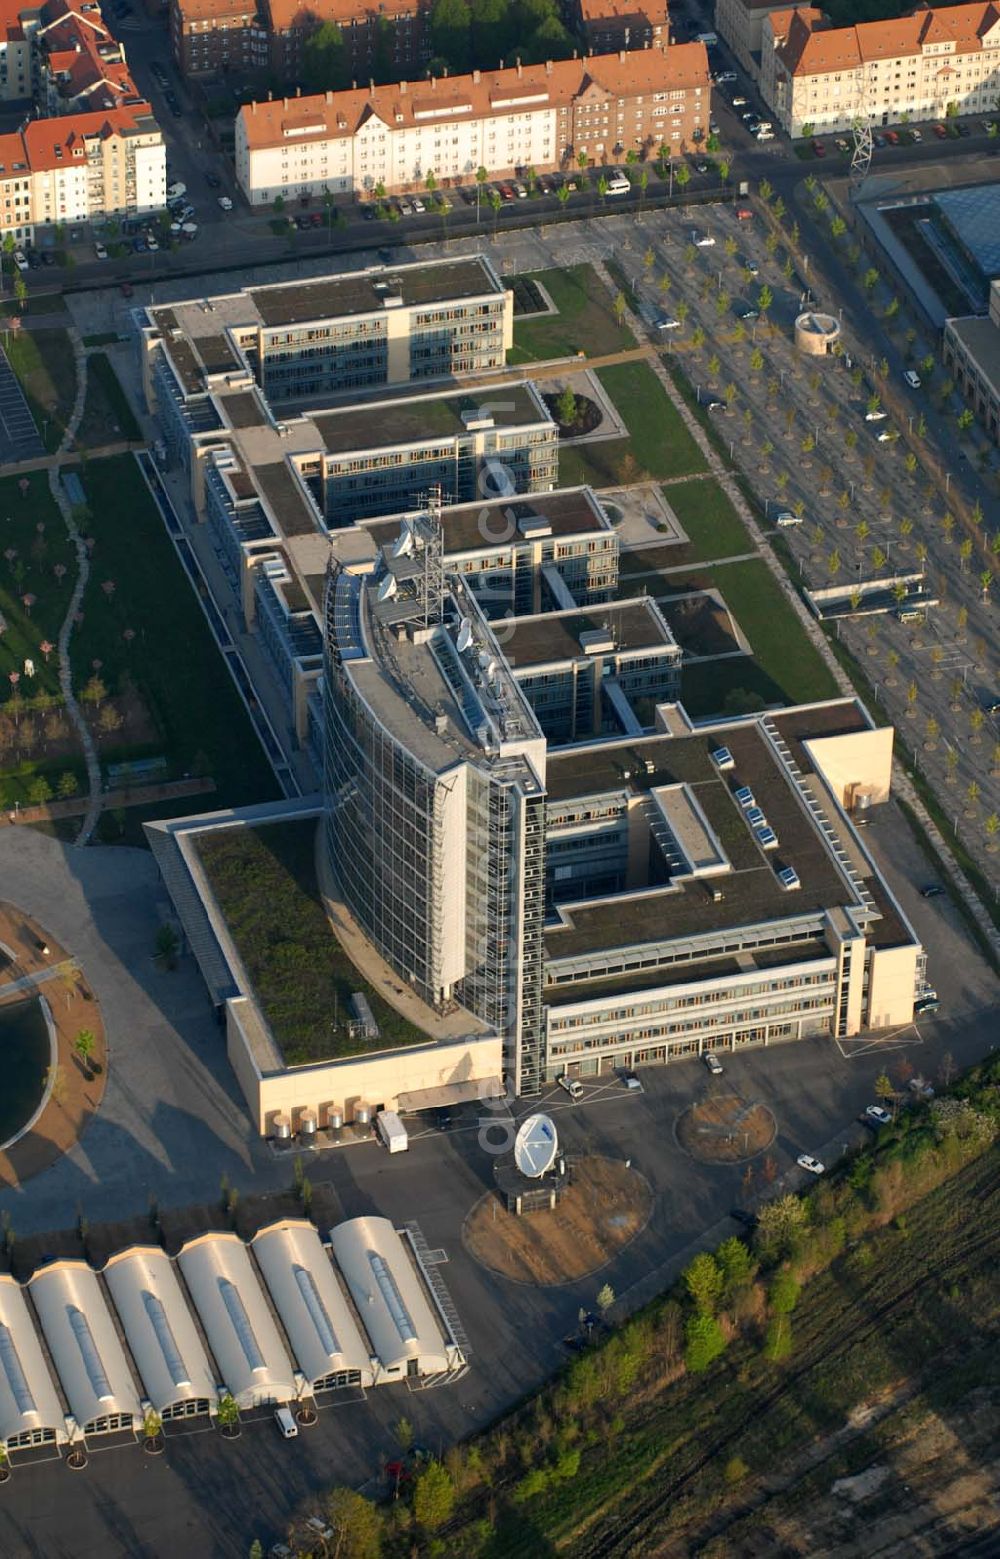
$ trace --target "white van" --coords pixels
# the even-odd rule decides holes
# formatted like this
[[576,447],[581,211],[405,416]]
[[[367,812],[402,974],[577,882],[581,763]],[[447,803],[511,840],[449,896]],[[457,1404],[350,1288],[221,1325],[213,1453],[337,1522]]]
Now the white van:
[[700,43],[708,47],[713,47],[718,45],[718,35],[714,32],[703,32],[696,35],[695,41]]
[[631,185],[627,177],[620,170],[616,170],[607,178],[607,193],[611,195],[624,194],[631,192]]
[[280,1406],[274,1410],[274,1421],[283,1439],[290,1439],[298,1436],[298,1427],[292,1413],[288,1407]]
[[756,139],[760,142],[768,141],[774,138],[773,130],[768,129],[758,128],[754,133]]

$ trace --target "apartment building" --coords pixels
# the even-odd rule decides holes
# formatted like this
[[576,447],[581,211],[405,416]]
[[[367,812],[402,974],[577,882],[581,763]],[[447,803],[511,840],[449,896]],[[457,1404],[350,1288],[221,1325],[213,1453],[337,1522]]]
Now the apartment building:
[[271,79],[290,85],[301,79],[305,41],[327,21],[339,27],[344,39],[346,67],[353,78],[366,79],[379,62],[387,59],[398,73],[418,72],[430,56],[429,7],[420,0],[382,0],[378,5],[365,0],[249,0],[169,0],[169,29],[172,55],[184,78],[213,77],[226,72],[248,77],[267,73]]
[[338,26],[343,36],[346,68],[353,80],[367,80],[378,62],[391,63],[396,74],[419,73],[431,55],[429,26],[430,6],[421,0],[333,0],[261,0],[266,20],[269,44],[269,64],[272,75],[281,82],[293,83],[301,79],[304,46],[310,35],[322,24],[329,22]]
[[114,107],[141,101],[128,69],[124,47],[105,25],[98,0],[47,0],[41,5],[23,0],[0,0],[0,102],[32,100],[37,114],[52,115]]
[[16,132],[0,136],[0,240],[10,235],[18,243],[30,242],[33,236],[31,177],[22,133]]
[[132,107],[28,121],[23,130],[0,137],[0,237],[13,236],[16,242],[33,243],[36,227],[161,211],[166,203],[165,144],[148,104],[140,103]]
[[32,218],[34,225],[81,221],[113,215],[138,214],[163,210],[166,202],[165,143],[148,104],[132,107],[28,122],[22,134],[32,185]]
[[1000,444],[1000,281],[994,280],[990,286],[989,315],[949,319],[946,323],[943,338],[943,359],[946,370],[952,375],[958,388],[995,443]]
[[245,76],[266,72],[269,62],[269,31],[266,16],[253,0],[170,0],[168,20],[171,53],[181,75],[186,79],[213,77],[229,73]]
[[859,113],[881,125],[964,114],[994,112],[1000,86],[1000,14],[991,2],[918,10],[908,17],[835,29],[821,11],[809,8],[771,13],[762,21],[760,91],[785,130],[795,138],[811,126],[818,134],[847,130]]
[[377,189],[398,190],[422,186],[431,172],[445,186],[471,181],[481,165],[493,176],[530,165],[539,171],[557,169],[584,155],[596,164],[614,163],[632,150],[644,154],[663,142],[680,150],[698,143],[708,130],[710,82],[706,50],[700,43],[504,69],[454,77],[244,105],[236,119],[236,175],[251,205],[322,194],[369,196]]
[[754,81],[760,79],[763,22],[770,14],[796,10],[796,0],[716,0],[714,18],[715,31],[724,40],[743,68]]
[[580,31],[586,39],[589,52],[598,55],[622,51],[665,47],[669,42],[669,20],[667,0],[583,0],[579,0],[577,23]]
[[33,57],[30,29],[26,29],[22,13],[25,9],[24,0],[0,0],[0,103],[13,103],[32,99],[34,92]]

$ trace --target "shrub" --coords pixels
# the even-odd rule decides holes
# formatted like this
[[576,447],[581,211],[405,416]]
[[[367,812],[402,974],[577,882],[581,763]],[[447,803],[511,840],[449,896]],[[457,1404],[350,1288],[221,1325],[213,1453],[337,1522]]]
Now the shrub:
[[800,1294],[800,1285],[794,1274],[788,1269],[783,1269],[775,1274],[769,1289],[768,1298],[771,1309],[777,1316],[788,1316],[795,1308]]
[[516,1485],[512,1494],[513,1501],[518,1504],[524,1503],[542,1493],[548,1485],[550,1474],[544,1468],[532,1468]]
[[690,1317],[685,1328],[686,1341],[685,1362],[690,1373],[702,1373],[726,1348],[726,1339],[718,1322],[711,1315],[697,1314]]

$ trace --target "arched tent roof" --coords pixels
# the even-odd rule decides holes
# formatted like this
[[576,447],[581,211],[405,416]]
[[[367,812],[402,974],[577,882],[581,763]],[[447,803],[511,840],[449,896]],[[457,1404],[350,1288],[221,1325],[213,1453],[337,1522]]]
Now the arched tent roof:
[[347,1371],[358,1371],[363,1385],[372,1384],[373,1373],[368,1345],[363,1339],[334,1269],[313,1225],[303,1220],[288,1220],[259,1231],[251,1245],[299,1366],[309,1382],[315,1383],[327,1375]]
[[391,1221],[380,1217],[362,1217],[342,1223],[331,1231],[332,1249],[384,1371],[389,1374],[406,1374],[412,1360],[421,1375],[447,1371],[454,1364],[440,1324],[431,1307],[411,1259]]
[[148,1397],[156,1410],[162,1413],[174,1403],[207,1398],[213,1406],[217,1399],[215,1377],[171,1261],[161,1249],[154,1247],[133,1247],[110,1258],[104,1269],[104,1276]]
[[16,1436],[40,1430],[52,1430],[59,1441],[67,1439],[65,1415],[43,1354],[25,1296],[19,1284],[10,1276],[0,1276],[0,1443],[8,1442]]
[[236,1235],[215,1232],[204,1235],[186,1244],[177,1258],[225,1385],[240,1407],[247,1408],[274,1401],[287,1403],[297,1395],[294,1372],[245,1246]]
[[80,1261],[60,1260],[35,1273],[28,1285],[58,1375],[76,1423],[83,1431],[97,1420],[113,1415],[123,1415],[137,1422],[141,1419],[141,1408],[128,1361],[117,1334],[97,1276],[89,1266]]

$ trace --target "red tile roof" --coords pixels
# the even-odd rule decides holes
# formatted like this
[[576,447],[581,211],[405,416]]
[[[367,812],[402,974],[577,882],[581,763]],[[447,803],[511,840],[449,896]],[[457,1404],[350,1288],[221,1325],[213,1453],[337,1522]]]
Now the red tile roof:
[[629,98],[658,91],[700,88],[707,92],[710,81],[706,48],[700,43],[617,53],[443,78],[248,104],[239,113],[250,149],[281,145],[293,134],[297,140],[353,137],[363,123],[374,116],[393,128],[432,123],[437,117],[455,124],[455,108],[468,109],[468,120],[551,107],[568,108],[590,84],[612,97]]
[[74,166],[73,150],[86,140],[96,135],[103,139],[113,134],[125,135],[152,132],[156,127],[149,103],[140,103],[132,107],[69,115],[50,119],[32,120],[24,127],[23,138],[28,160],[33,172]]
[[863,63],[921,54],[925,45],[952,41],[958,54],[980,51],[991,33],[987,46],[1000,47],[1000,8],[990,0],[986,3],[959,5],[936,9],[923,8],[906,17],[833,29],[819,12],[804,9],[771,17],[772,33],[786,39],[777,52],[790,75],[812,75],[860,68]]

